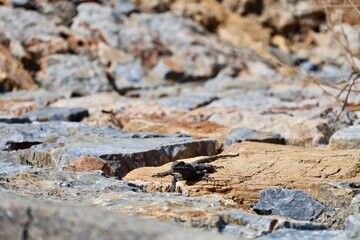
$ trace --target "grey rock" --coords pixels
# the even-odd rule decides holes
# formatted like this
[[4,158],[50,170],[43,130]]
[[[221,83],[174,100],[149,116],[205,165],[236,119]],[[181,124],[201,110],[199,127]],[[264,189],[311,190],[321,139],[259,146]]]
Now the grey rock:
[[191,96],[173,97],[166,97],[157,99],[156,102],[166,106],[173,106],[181,109],[190,110],[196,109],[196,108],[207,105],[212,102],[215,98],[210,96],[192,95]]
[[45,16],[35,11],[27,11],[23,9],[14,9],[6,7],[0,7],[0,31],[3,32],[7,39],[15,39],[25,46],[29,52],[40,55],[68,50],[68,44],[60,35],[60,33],[54,22]]
[[[175,63],[176,68],[167,64],[162,64],[163,74],[160,79],[170,79],[178,81],[188,81],[208,78],[217,74],[217,72],[226,66],[232,66],[238,69],[244,69],[244,60],[248,59],[256,61],[263,61],[253,52],[244,48],[235,47],[218,39],[217,37],[209,33],[197,23],[189,19],[174,14],[169,12],[160,14],[141,13],[132,16],[128,19],[106,6],[101,6],[91,3],[86,3],[78,6],[79,13],[71,27],[73,31],[77,33],[85,39],[93,39],[99,37],[93,33],[96,29],[106,41],[112,46],[120,49],[139,58],[144,62],[151,61],[156,61],[150,65],[150,68],[161,62],[164,56],[169,61]],[[147,84],[152,85],[151,78]]]
[[80,96],[103,91],[109,91],[113,89],[107,78],[105,71],[102,68],[100,63],[96,61],[92,61],[84,56],[65,54],[57,54],[55,55],[51,55],[45,58],[42,65],[42,71],[38,72],[36,80],[37,79],[41,86],[47,90],[62,94],[68,97],[74,95],[80,95]]
[[110,169],[112,174],[120,178],[124,176],[130,171],[136,168],[146,166],[158,166],[179,159],[193,157],[201,155],[213,155],[216,153],[217,143],[215,140],[205,139],[197,140],[177,134],[172,134],[130,133],[119,131],[109,127],[101,126],[90,126],[67,122],[49,122],[47,123],[19,124],[0,124],[0,149],[5,150],[14,150],[25,149],[21,153],[21,159],[27,163],[35,166],[42,167],[46,166],[62,168],[67,166],[71,161],[83,155],[93,156],[101,158],[109,162]]
[[39,11],[40,12],[48,17],[58,24],[68,26],[72,23],[72,19],[77,15],[77,11],[75,6],[72,1],[71,1],[59,0],[61,1],[49,2],[39,2],[37,7]]
[[190,138],[149,138],[137,139],[117,138],[115,142],[113,138],[96,136],[90,137],[62,137],[54,144],[40,144],[32,146],[27,152],[29,157],[28,162],[35,162],[36,153],[42,154],[46,159],[50,158],[54,160],[56,166],[60,168],[66,167],[73,160],[83,155],[99,157],[105,160],[109,163],[111,174],[120,178],[120,179],[132,170],[136,168],[148,166],[159,166],[172,161],[180,159],[193,157],[201,155],[214,155],[216,152],[216,141],[212,140],[194,140]]
[[355,232],[337,230],[315,231],[301,231],[290,229],[280,229],[282,230],[275,231],[275,232],[268,235],[258,238],[256,239],[263,240],[273,239],[286,240],[294,239],[311,240],[330,240],[347,239],[345,240],[352,239],[359,239],[360,235],[359,233]]
[[358,125],[357,125],[345,128],[339,130],[332,135],[330,139],[330,147],[333,149],[356,149],[360,148],[360,126]]
[[0,217],[2,221],[0,228],[0,238],[5,239],[20,239],[25,237],[27,239],[118,239],[120,236],[127,239],[182,239],[186,238],[197,239],[227,239],[219,235],[207,233],[189,229],[185,232],[183,229],[153,220],[127,216],[89,207],[57,204],[36,200],[25,199],[16,196],[0,192],[0,198],[2,203],[0,207]]
[[359,230],[360,228],[360,214],[354,214],[356,215],[352,215],[348,217],[345,223],[345,229],[348,230],[352,231],[357,230]]
[[257,204],[252,209],[259,214],[270,215],[275,215],[286,216],[298,220],[313,220],[320,215],[325,208],[322,204],[313,199],[307,194],[303,191],[297,190],[293,190],[278,188],[273,188],[267,189],[261,191],[259,200]]
[[129,0],[117,0],[113,1],[109,0],[104,0],[103,2],[106,6],[110,6],[114,8],[116,12],[119,12],[126,15],[130,15],[132,13],[137,12],[140,10]]
[[226,212],[221,215],[227,225],[222,229],[222,233],[229,235],[235,235],[239,237],[242,237],[251,239],[259,237],[263,235],[268,234],[280,229],[286,229],[309,230],[323,230],[327,229],[326,225],[314,223],[306,221],[296,221],[285,218],[274,216],[262,216],[241,212]]
[[89,116],[88,110],[84,108],[70,108],[50,107],[44,107],[27,113],[23,116],[27,117],[33,121],[80,121],[84,118]]
[[10,1],[13,7],[23,8],[31,10],[34,10],[35,8],[35,2],[32,0],[12,0]]
[[5,123],[9,124],[16,123],[29,123],[31,122],[29,118],[25,117],[6,116],[0,116],[0,123]]
[[243,141],[262,142],[267,143],[280,144],[285,145],[286,143],[284,137],[283,138],[280,134],[276,134],[265,132],[260,132],[252,129],[246,128],[238,128],[233,130],[229,133],[225,139],[224,144],[225,149],[234,143],[238,143]]

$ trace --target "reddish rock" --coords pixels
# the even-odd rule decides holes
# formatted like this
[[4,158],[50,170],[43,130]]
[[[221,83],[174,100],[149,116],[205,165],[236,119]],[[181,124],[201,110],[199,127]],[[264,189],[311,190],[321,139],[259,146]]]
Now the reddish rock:
[[102,170],[105,174],[109,176],[110,174],[110,169],[107,162],[106,161],[96,157],[85,156],[81,156],[70,163],[66,170],[70,170],[78,172],[93,172],[97,170]]
[[9,50],[4,46],[0,44],[0,89],[7,91],[23,89],[33,89],[37,88],[37,84],[34,81],[30,75],[24,68],[21,62],[12,56]]

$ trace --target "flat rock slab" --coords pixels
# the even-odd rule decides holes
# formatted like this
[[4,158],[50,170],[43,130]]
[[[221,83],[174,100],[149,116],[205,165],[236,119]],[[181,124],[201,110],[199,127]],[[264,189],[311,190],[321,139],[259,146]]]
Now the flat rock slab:
[[261,190],[259,202],[252,209],[259,214],[264,215],[277,215],[289,217],[298,220],[314,220],[326,207],[312,198],[306,193],[303,191],[297,190],[293,190],[277,188]]
[[[360,170],[359,166],[360,154],[360,150],[333,151],[327,148],[307,148],[291,146],[248,142],[235,144],[226,150],[223,154],[233,154],[240,153],[237,157],[219,159],[211,163],[217,166],[223,166],[217,172],[210,174],[214,181],[178,181],[178,187],[186,191],[191,195],[202,195],[212,193],[218,193],[241,204],[253,204],[258,200],[260,191],[267,188],[279,187],[291,189],[307,190],[313,184],[319,181],[336,181],[334,180],[353,182],[360,181]],[[155,190],[168,191],[173,177],[156,178],[151,175],[170,169],[170,163],[163,166],[155,168],[143,168],[137,169],[129,173],[124,179],[132,181],[141,180],[148,183],[144,186],[148,191]],[[196,159],[189,159],[185,162],[190,162]]]
[[82,156],[86,156],[97,157],[107,161],[110,168],[110,174],[122,178],[130,171],[136,168],[146,166],[158,166],[179,159],[192,157],[202,155],[214,155],[217,150],[217,141],[209,139],[197,140],[178,134],[127,133],[110,127],[102,126],[89,126],[84,124],[61,122],[50,122],[46,123],[20,124],[0,124],[0,150],[22,150],[20,158],[28,164],[40,167],[56,167],[61,169],[67,167],[73,160]]
[[136,217],[125,216],[98,209],[81,206],[65,205],[36,200],[31,200],[4,193],[0,193],[1,204],[0,209],[0,217],[2,220],[0,228],[0,239],[19,239],[23,238],[30,239],[117,239],[121,236],[127,239],[184,239],[188,238],[195,239],[230,239],[220,235],[197,231],[190,229],[184,230],[178,227],[168,224],[159,222],[157,220],[143,219]]
[[337,230],[321,231],[299,231],[291,229],[282,229],[271,234],[258,238],[260,240],[268,240],[272,239],[283,240],[293,239],[312,240],[328,240],[349,239],[347,240],[354,239],[359,239],[360,235],[360,233],[356,232],[346,231]]
[[225,147],[229,147],[231,144],[240,142],[245,141],[262,142],[267,143],[280,144],[285,145],[285,139],[279,134],[275,134],[267,132],[260,132],[252,129],[246,128],[239,128],[232,130],[225,139],[224,144]]
[[353,126],[339,130],[339,131],[335,132],[330,139],[330,145],[332,149],[359,149],[360,147],[360,125],[356,125],[358,126]]
[[50,107],[44,107],[24,114],[24,117],[27,117],[33,121],[76,121],[76,122],[80,121],[84,118],[89,116],[88,110],[85,108],[70,108]]

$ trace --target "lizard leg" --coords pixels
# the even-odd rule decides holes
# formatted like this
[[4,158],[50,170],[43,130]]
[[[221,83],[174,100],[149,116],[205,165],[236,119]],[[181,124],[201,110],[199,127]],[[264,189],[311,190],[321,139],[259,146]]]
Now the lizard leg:
[[171,186],[169,191],[171,192],[175,192],[176,188],[176,185],[177,179],[182,178],[182,175],[178,173],[179,174],[175,174],[173,177]]
[[171,170],[166,171],[162,172],[152,175],[152,177],[161,177],[161,178],[166,176],[169,175],[170,175],[174,172]]

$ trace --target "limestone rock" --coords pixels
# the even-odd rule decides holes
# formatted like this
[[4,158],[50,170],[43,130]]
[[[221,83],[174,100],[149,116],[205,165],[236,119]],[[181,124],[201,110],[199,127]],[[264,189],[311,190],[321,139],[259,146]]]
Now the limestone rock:
[[258,132],[252,129],[246,128],[239,128],[231,131],[225,139],[224,143],[224,147],[228,147],[234,143],[238,143],[244,141],[262,142],[266,143],[281,144],[285,145],[285,139],[279,134],[275,134],[263,132]]
[[353,126],[346,128],[341,129],[333,134],[330,139],[330,144],[331,148],[336,149],[351,149],[360,148],[360,126],[356,125],[357,126]]
[[[359,156],[359,150],[333,151],[326,148],[307,148],[260,143],[248,142],[243,142],[238,144],[234,144],[222,154],[234,154],[239,153],[238,157],[219,159],[213,162],[214,165],[225,167],[216,170],[218,171],[209,175],[215,180],[213,181],[179,181],[179,190],[187,192],[192,196],[201,195],[211,193],[218,193],[241,204],[253,204],[258,200],[260,191],[274,186],[291,189],[306,190],[313,184],[319,181],[342,181],[355,182],[359,180],[359,170],[358,166]],[[162,178],[158,178],[150,177],[154,174],[170,169],[170,163],[163,166],[155,168],[143,168],[137,169],[129,173],[124,179],[132,181],[141,180],[147,183],[145,189],[150,190],[161,190],[165,191],[170,186],[172,178],[170,176]],[[185,162],[190,162],[196,159],[189,159]],[[343,153],[347,156],[345,162]]]
[[6,47],[0,44],[0,92],[15,90],[22,89],[33,89],[37,88],[37,84],[33,80],[29,73],[25,70],[21,62],[14,58]]
[[355,232],[337,230],[321,231],[300,231],[289,229],[283,229],[273,233],[259,238],[259,239],[263,240],[276,239],[286,240],[287,239],[303,239],[310,240],[314,239],[319,240],[327,240],[348,239],[356,239],[359,237],[359,233]]
[[88,117],[89,115],[88,110],[84,108],[64,108],[48,107],[44,107],[34,111],[30,111],[23,116],[27,117],[33,121],[81,121],[84,117]]
[[78,158],[73,160],[69,165],[69,166],[64,169],[69,170],[70,170],[78,172],[93,172],[97,170],[99,170],[103,171],[106,175],[110,175],[110,169],[107,162],[106,161],[99,158],[86,156],[82,156]]
[[67,51],[69,46],[67,42],[62,38],[61,38],[59,30],[54,23],[46,17],[35,11],[27,11],[23,9],[14,9],[7,7],[0,7],[0,29],[4,34],[7,39],[15,39],[21,42],[27,51],[34,54],[43,55]]
[[67,54],[59,54],[55,55],[51,55],[43,59],[42,58],[41,71],[37,73],[37,79],[42,87],[48,90],[63,94],[68,97],[74,95],[84,95],[104,91],[109,91],[113,89],[107,78],[106,74],[97,61],[90,61],[87,57]]
[[277,215],[290,217],[297,220],[313,220],[326,208],[321,204],[309,196],[309,195],[302,191],[285,189],[279,188],[268,189],[262,190],[260,194],[259,201],[252,209],[259,214],[264,215]]
[[[142,238],[181,239],[190,237],[193,239],[225,239],[223,236],[191,230],[183,231],[182,229],[163,223],[154,220],[144,219],[116,214],[111,214],[107,211],[81,206],[62,205],[41,201],[32,201],[4,193],[0,193],[2,205],[0,211],[2,222],[0,229],[2,239],[18,239],[25,236],[28,239],[54,238],[61,239],[117,239],[120,235],[129,239],[138,239],[140,235]],[[97,220],[102,218],[102,222]]]

